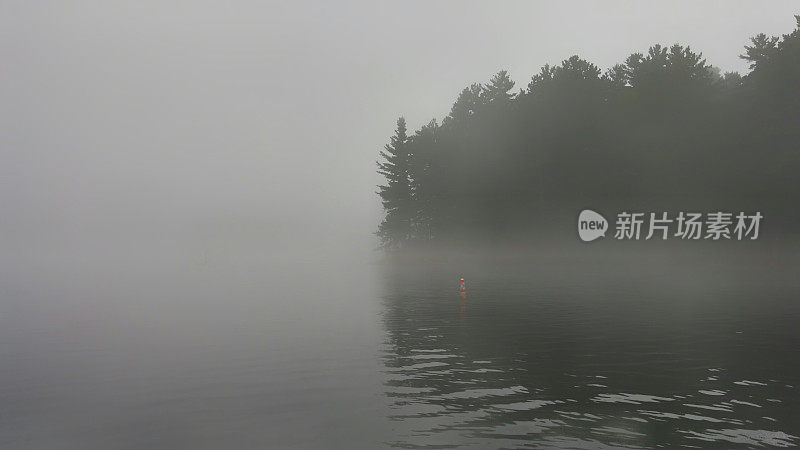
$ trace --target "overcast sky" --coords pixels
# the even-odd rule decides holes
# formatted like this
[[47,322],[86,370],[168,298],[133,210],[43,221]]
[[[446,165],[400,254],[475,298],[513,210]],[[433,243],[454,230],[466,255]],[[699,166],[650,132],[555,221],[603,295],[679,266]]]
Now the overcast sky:
[[687,43],[724,71],[746,71],[746,64],[737,57],[751,35],[790,33],[800,8],[796,1],[752,2],[488,2],[197,2],[38,2],[1,0],[0,5],[0,187],[0,244],[6,256],[35,249],[79,251],[86,246],[114,246],[125,242],[158,243],[198,241],[268,250],[302,244],[333,249],[349,246],[371,247],[380,209],[374,191],[379,179],[374,173],[376,154],[392,133],[397,116],[404,115],[412,128],[446,114],[461,88],[473,82],[483,82],[500,69],[508,69],[520,88],[544,63],[556,63],[576,53],[604,69],[655,43]]

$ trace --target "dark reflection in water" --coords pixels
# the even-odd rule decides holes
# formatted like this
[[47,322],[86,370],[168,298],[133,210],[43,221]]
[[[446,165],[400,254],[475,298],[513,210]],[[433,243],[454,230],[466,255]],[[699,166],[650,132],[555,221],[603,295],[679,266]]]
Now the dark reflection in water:
[[[384,361],[393,433],[387,444],[399,447],[565,447],[576,448],[754,446],[797,447],[800,443],[800,330],[800,289],[790,270],[749,264],[666,264],[656,267],[617,262],[604,264],[551,261],[538,265],[509,260],[480,264],[457,261],[385,268],[384,322],[387,332]],[[456,292],[458,277],[467,278],[468,294],[463,299]]]

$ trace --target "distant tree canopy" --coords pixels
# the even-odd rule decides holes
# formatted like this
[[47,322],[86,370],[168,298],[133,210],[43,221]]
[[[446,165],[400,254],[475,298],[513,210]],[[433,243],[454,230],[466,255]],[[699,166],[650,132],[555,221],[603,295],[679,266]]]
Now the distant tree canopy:
[[653,46],[644,54],[636,52],[604,73],[595,65],[574,55],[556,66],[545,65],[521,91],[513,91],[515,84],[506,71],[499,71],[487,84],[473,84],[463,89],[441,124],[434,119],[408,137],[404,119],[399,119],[395,135],[382,153],[378,171],[387,178],[379,190],[387,214],[377,233],[385,247],[399,247],[414,241],[443,240],[474,236],[494,236],[522,230],[545,233],[561,226],[581,208],[615,211],[638,209],[643,212],[671,211],[762,210],[774,227],[797,227],[800,208],[800,16],[796,16],[799,28],[781,37],[754,36],[740,57],[750,62],[750,71],[745,77],[733,72],[723,74],[687,45]]

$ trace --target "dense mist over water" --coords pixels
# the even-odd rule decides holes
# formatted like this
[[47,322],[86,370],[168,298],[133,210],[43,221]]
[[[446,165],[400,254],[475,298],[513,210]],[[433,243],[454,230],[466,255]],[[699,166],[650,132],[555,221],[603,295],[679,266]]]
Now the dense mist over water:
[[[545,64],[558,64],[576,52],[604,69],[657,42],[689,44],[723,72],[749,70],[738,56],[752,35],[791,33],[796,2],[634,2],[386,3],[198,2],[114,4],[89,1],[37,3],[6,1],[0,7],[0,262],[0,448],[251,448],[510,447],[793,446],[800,444],[797,350],[798,243],[791,228],[776,229],[773,215],[766,214],[758,241],[578,241],[576,222],[582,201],[558,203],[533,227],[468,233],[451,241],[407,248],[391,256],[377,250],[382,211],[375,163],[402,114],[413,131],[446,114],[462,88],[504,70],[523,84]],[[658,209],[645,199],[621,206]],[[466,278],[466,297],[456,293],[460,277]],[[613,223],[616,210],[601,211]]]
[[2,215],[3,257],[12,260],[39,251],[81,255],[124,246],[170,248],[181,253],[208,245],[289,250],[302,247],[339,249],[370,248],[376,243],[371,235],[382,217],[374,191],[381,180],[374,171],[377,152],[391,135],[396,117],[405,114],[414,130],[434,117],[443,117],[463,86],[487,78],[504,67],[519,81],[577,52],[605,69],[631,53],[657,42],[686,42],[723,70],[745,72],[748,65],[737,57],[750,36],[763,32],[774,36],[791,30],[795,4],[775,2],[768,9],[748,4],[729,9],[726,3],[641,4],[634,2],[571,5],[512,3],[499,8],[489,4],[437,4],[421,9],[399,4],[380,6],[367,2],[302,7],[286,2],[229,5],[138,3],[134,5],[111,5],[95,2],[35,4],[9,2],[2,5],[2,23],[7,35],[0,47],[5,66],[2,77]]

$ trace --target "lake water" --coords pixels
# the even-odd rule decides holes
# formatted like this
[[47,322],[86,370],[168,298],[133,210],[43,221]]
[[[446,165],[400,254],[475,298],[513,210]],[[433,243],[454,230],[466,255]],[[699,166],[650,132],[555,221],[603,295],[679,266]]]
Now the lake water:
[[[561,448],[799,446],[800,436],[800,287],[795,266],[719,258],[598,261],[552,256],[528,260],[448,258],[424,262],[389,263],[331,256],[240,257],[192,254],[185,257],[68,259],[50,258],[3,266],[0,312],[0,448],[367,448],[388,447]],[[467,298],[457,294],[457,279],[467,278]]]

